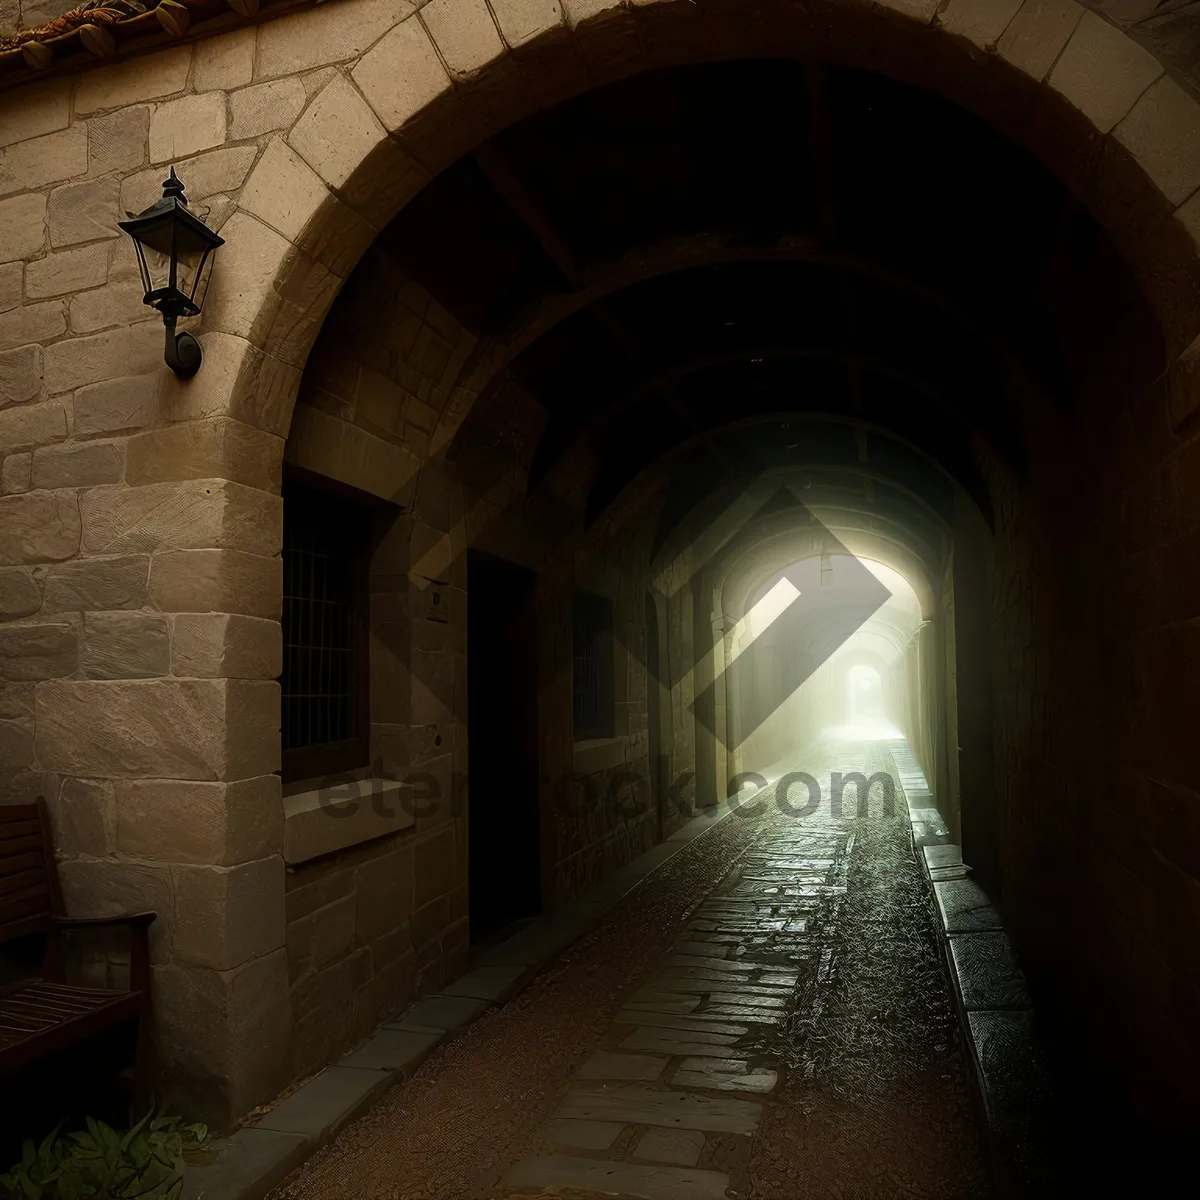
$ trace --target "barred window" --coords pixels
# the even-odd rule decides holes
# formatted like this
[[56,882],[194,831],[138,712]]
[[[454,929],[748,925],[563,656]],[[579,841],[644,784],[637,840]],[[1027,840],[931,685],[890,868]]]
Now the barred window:
[[283,671],[281,676],[283,773],[286,781],[352,770],[369,763],[369,739],[367,634],[368,624],[367,552],[370,511],[341,497],[290,482],[284,488],[283,585]]
[[613,694],[613,609],[611,601],[601,596],[583,593],[575,595],[573,607],[573,711],[575,740],[614,736]]

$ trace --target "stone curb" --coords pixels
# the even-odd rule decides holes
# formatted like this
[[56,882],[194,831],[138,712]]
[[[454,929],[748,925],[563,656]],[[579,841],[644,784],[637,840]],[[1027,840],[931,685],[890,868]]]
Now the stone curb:
[[365,1044],[317,1074],[269,1112],[223,1141],[211,1163],[187,1165],[181,1200],[261,1200],[289,1174],[365,1110],[393,1083],[413,1073],[434,1050],[458,1035],[483,1013],[513,997],[642,881],[686,846],[735,810],[722,803],[709,812],[693,818],[663,842],[614,873],[568,907],[542,917],[482,956],[472,969],[435,994],[418,1001],[397,1018],[384,1024]]
[[913,840],[934,897],[959,1023],[968,1053],[977,1108],[981,1117],[995,1193],[1006,1200],[1071,1194],[1064,1169],[1071,1138],[1038,1027],[1033,1002],[998,913],[983,890],[970,877],[971,868],[962,862],[960,847],[946,842],[926,844]]

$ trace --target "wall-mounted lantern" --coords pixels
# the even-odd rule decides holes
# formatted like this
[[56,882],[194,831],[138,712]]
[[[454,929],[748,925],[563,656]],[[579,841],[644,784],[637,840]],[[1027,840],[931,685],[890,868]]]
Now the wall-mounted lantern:
[[177,376],[185,378],[195,375],[203,354],[197,340],[187,332],[175,333],[178,317],[199,315],[203,301],[203,292],[199,290],[209,259],[224,240],[188,209],[183,186],[172,166],[169,178],[163,182],[163,197],[144,211],[119,223],[119,227],[131,236],[134,242],[145,294],[144,301],[162,314],[166,330],[164,361]]

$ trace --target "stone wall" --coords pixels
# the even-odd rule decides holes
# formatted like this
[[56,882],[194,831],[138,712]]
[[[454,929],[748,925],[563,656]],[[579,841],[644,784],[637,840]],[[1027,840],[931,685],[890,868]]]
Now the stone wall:
[[994,479],[998,502],[992,587],[994,759],[1003,907],[1045,1001],[1085,1060],[1104,1066],[1090,1082],[1097,1103],[1121,1111],[1132,1102],[1165,1132],[1193,1131],[1200,1111],[1200,1050],[1194,1018],[1200,1007],[1200,975],[1194,950],[1200,912],[1200,813],[1193,714],[1198,700],[1196,617],[1200,612],[1195,549],[1200,532],[1196,425],[1172,420],[1162,377],[1162,338],[1120,261],[1094,246],[1072,264],[1106,300],[1064,317],[1064,338],[1078,406],[1068,414],[1043,406],[1030,415],[1028,480]]

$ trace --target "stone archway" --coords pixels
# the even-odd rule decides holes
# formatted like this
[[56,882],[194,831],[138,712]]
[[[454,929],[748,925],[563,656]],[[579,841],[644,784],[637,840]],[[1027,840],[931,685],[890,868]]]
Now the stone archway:
[[[1103,223],[1132,266],[1162,326],[1171,403],[1140,396],[1161,453],[1200,399],[1193,371],[1200,320],[1196,187],[1200,182],[1200,108],[1148,52],[1092,12],[1071,4],[915,0],[866,7],[829,3],[810,9],[666,0],[620,5],[577,0],[434,0],[416,11],[393,0],[352,0],[264,22],[249,40],[242,30],[15,91],[0,99],[6,194],[0,198],[0,322],[5,490],[0,517],[7,655],[24,663],[9,724],[14,787],[53,789],[67,835],[67,884],[74,903],[94,909],[133,897],[173,915],[158,925],[164,1044],[189,1097],[222,1119],[238,1115],[282,1086],[279,1012],[288,1009],[277,766],[280,467],[305,361],[334,297],[376,235],[437,172],[505,125],[581,91],[657,66],[722,58],[791,55],[869,68],[939,93],[982,117],[1044,162]],[[153,188],[185,127],[189,169],[227,238],[200,330],[206,366],[193,382],[181,384],[160,368],[161,329],[145,316],[111,238],[118,209]],[[436,416],[423,451],[364,463],[365,472],[408,482],[447,445],[505,358],[503,347],[467,347],[464,373]],[[111,678],[102,639],[140,645],[134,677]]]

